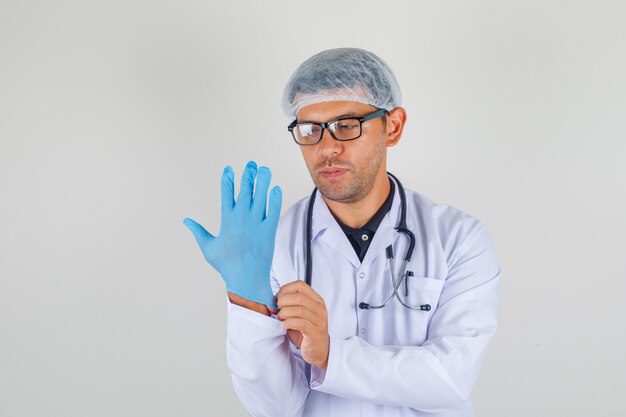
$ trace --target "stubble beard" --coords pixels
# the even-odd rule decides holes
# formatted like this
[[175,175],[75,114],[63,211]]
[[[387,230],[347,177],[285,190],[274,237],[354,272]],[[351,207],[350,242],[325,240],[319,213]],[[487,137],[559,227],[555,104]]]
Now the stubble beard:
[[[375,150],[366,160],[362,168],[357,169],[353,163],[342,161],[336,158],[331,158],[315,166],[316,174],[311,176],[317,188],[322,195],[329,200],[344,203],[351,203],[359,201],[370,193],[376,180],[376,176],[379,170],[383,160],[385,148],[384,145]],[[342,185],[338,182],[324,179],[319,173],[319,170],[329,166],[348,169],[345,175],[351,173],[353,176],[353,180],[347,184]]]

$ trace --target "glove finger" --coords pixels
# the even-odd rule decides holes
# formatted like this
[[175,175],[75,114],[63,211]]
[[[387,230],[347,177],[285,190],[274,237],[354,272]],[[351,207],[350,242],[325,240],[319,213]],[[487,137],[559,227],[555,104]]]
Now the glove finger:
[[262,221],[266,218],[266,210],[268,189],[271,179],[271,170],[267,167],[260,167],[257,172],[256,184],[252,204],[252,211],[254,218],[258,219]]
[[280,186],[274,186],[271,191],[269,198],[268,211],[268,215],[266,221],[269,221],[274,228],[277,226],[280,215],[281,208],[282,204],[282,192]]
[[223,172],[221,180],[221,198],[222,210],[231,210],[234,206],[235,202],[234,197],[234,172],[230,166],[226,166]]
[[207,255],[211,253],[210,246],[216,238],[210,233],[202,226],[200,224],[189,218],[185,218],[183,222],[193,234],[196,240],[206,259],[209,260]]
[[242,175],[240,191],[238,196],[236,206],[249,210],[251,204],[255,178],[257,170],[257,164],[253,161],[248,162],[244,171]]

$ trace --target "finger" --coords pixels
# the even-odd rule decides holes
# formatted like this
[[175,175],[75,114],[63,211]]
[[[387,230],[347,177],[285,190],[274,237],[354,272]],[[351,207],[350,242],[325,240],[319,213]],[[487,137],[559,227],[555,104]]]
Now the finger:
[[221,180],[221,187],[222,209],[232,210],[235,204],[234,197],[234,173],[231,166],[226,166],[223,172]]
[[288,294],[295,294],[300,293],[304,294],[308,297],[318,302],[324,303],[324,302],[321,296],[307,284],[301,280],[297,280],[281,286],[276,296],[278,298]]
[[289,318],[281,323],[282,327],[286,329],[295,330],[300,331],[304,336],[309,335],[313,333],[317,328],[309,321],[305,319],[299,318]]
[[237,199],[236,205],[249,210],[252,199],[252,195],[254,186],[254,183],[257,171],[257,164],[253,161],[247,162],[247,164],[242,175],[240,190],[239,195]]
[[291,318],[302,318],[307,320],[316,325],[321,322],[323,318],[318,314],[304,306],[289,306],[283,308],[279,311],[277,315],[280,320],[285,320]]
[[184,218],[183,222],[193,234],[204,255],[206,256],[207,251],[205,251],[206,247],[212,243],[215,237],[211,234],[202,226],[200,224],[189,218]]
[[277,226],[279,220],[282,203],[282,192],[280,186],[274,186],[270,192],[268,208],[267,220],[275,227]]
[[292,293],[284,295],[277,296],[277,306],[281,309],[293,306],[300,307],[304,307],[316,313],[317,314],[321,314],[325,309],[324,305],[320,302],[313,299],[306,294],[302,293]]
[[252,205],[253,216],[260,220],[264,220],[266,217],[266,209],[268,188],[271,180],[271,172],[269,168],[263,166],[263,167],[258,168],[257,173],[256,183]]

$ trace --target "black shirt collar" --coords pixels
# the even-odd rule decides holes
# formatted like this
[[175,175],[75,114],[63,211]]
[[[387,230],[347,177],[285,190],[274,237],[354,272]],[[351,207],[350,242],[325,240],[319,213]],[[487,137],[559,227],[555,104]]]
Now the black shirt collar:
[[366,230],[374,233],[377,229],[385,215],[388,213],[392,205],[395,190],[395,186],[393,181],[389,180],[390,184],[390,190],[389,194],[384,202],[378,210],[374,215],[363,227],[359,229],[355,229],[349,226],[343,224],[340,220],[336,218],[338,223],[342,229],[346,234],[352,234],[360,232]]
[[[361,261],[363,260],[371,241],[377,229],[385,216],[389,211],[392,205],[395,188],[394,182],[390,180],[390,191],[385,201],[371,219],[360,229],[355,229],[342,223],[338,218],[334,217],[350,242]],[[362,235],[368,235],[364,238]]]

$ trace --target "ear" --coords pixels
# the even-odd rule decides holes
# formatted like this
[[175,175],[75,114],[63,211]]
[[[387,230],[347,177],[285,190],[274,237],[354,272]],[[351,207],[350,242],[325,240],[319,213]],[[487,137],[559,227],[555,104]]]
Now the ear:
[[395,146],[400,140],[402,135],[403,129],[406,122],[406,111],[401,107],[397,107],[389,112],[387,116],[386,125],[386,133],[387,135],[386,146],[389,147]]

